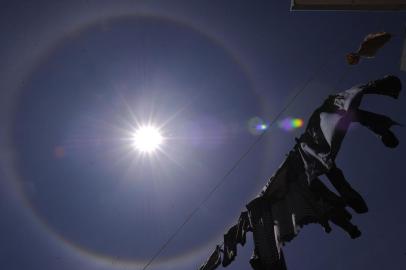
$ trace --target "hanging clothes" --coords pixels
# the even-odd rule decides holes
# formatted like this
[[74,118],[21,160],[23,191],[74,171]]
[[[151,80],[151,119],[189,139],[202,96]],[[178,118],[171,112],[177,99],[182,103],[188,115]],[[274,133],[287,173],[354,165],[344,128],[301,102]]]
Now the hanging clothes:
[[276,267],[281,264],[281,260],[280,245],[278,238],[278,231],[272,212],[271,206],[264,197],[259,197],[247,204],[252,226],[255,250],[254,259],[251,259],[251,263],[258,267],[253,269],[271,269],[280,270]]
[[390,118],[386,116],[362,110],[357,110],[356,117],[355,121],[366,127],[380,137],[384,145],[391,148],[395,148],[399,143],[399,142],[395,135],[390,129],[391,127],[396,125],[400,126],[400,124]]
[[249,262],[253,270],[287,270],[286,264],[282,250],[281,249],[281,253],[280,260],[271,267],[273,268],[267,268],[267,266],[263,264],[260,258],[255,248],[254,251],[254,252]]
[[[365,94],[375,94],[398,98],[401,88],[401,82],[396,76],[386,76],[383,79],[372,81],[364,85],[356,86],[337,94],[329,96],[319,108],[317,108],[311,116],[305,131],[299,138],[295,147],[299,153],[305,167],[308,182],[320,175],[328,172],[335,167],[335,159],[350,125],[353,122],[359,122],[374,131],[380,130],[380,135],[385,145],[395,147],[397,140],[389,128],[397,123],[393,121],[377,123],[380,128],[375,128],[361,121],[358,115],[360,102]],[[378,121],[378,119],[369,119],[373,121]]]
[[368,208],[365,202],[362,197],[358,192],[354,190],[345,178],[342,171],[338,167],[333,167],[330,171],[326,173],[327,177],[330,181],[334,187],[341,196],[344,202],[358,213],[364,213],[368,212]]
[[324,217],[324,210],[323,206],[318,200],[311,189],[306,175],[304,166],[300,155],[298,151],[294,149],[290,152],[285,160],[274,175],[268,182],[260,195],[271,202],[274,219],[279,225],[280,239],[283,243],[289,241],[295,237],[301,227],[310,223],[318,223],[325,227],[328,225],[327,221]]
[[[319,197],[320,200],[323,205],[324,213],[326,219],[331,221],[349,234],[351,238],[358,238],[361,234],[357,226],[353,225],[350,221],[352,219],[352,215],[345,209],[346,203],[344,199],[328,189],[321,181],[320,179],[313,179],[311,187],[315,195]],[[331,232],[331,227],[327,226],[329,227],[325,227],[326,232]]]
[[236,242],[243,246],[245,245],[246,241],[246,234],[248,231],[252,231],[249,218],[248,213],[247,211],[242,211],[244,212],[241,212],[237,225],[236,240]]
[[[384,145],[388,147],[395,147],[399,144],[396,137],[389,129],[398,123],[386,116],[364,111],[359,108],[364,94],[371,94],[384,95],[397,99],[401,89],[401,82],[397,77],[387,76],[382,79],[376,80],[363,85],[355,86],[347,90],[328,97],[321,106],[314,111],[309,120],[304,133],[297,139],[295,145],[275,173],[269,180],[258,196],[246,205],[248,212],[242,212],[237,224],[231,227],[224,236],[224,249],[223,266],[227,266],[234,260],[237,253],[237,243],[245,244],[247,231],[252,231],[254,242],[254,253],[250,260],[250,264],[254,270],[287,270],[281,246],[290,241],[298,234],[301,227],[310,223],[317,223],[324,227],[326,232],[331,232],[330,221],[348,233],[351,238],[357,238],[362,234],[357,227],[351,223],[352,216],[345,207],[351,207],[358,213],[364,213],[368,211],[367,205],[359,193],[353,189],[345,178],[343,172],[335,165],[335,160],[347,131],[351,123],[358,122],[369,129],[380,137]],[[324,173],[337,191],[338,195],[325,186],[319,178]],[[218,266],[219,260],[212,259],[213,254],[208,261],[217,261],[214,265]],[[207,270],[213,268],[201,268],[201,270]]]
[[237,225],[233,225],[227,232],[224,236],[223,255],[223,259],[222,263],[223,267],[225,267],[229,265],[235,258],[237,254]]
[[380,32],[376,33],[372,33],[367,35],[361,44],[357,52],[347,54],[346,57],[348,64],[353,65],[357,64],[359,61],[361,57],[370,58],[374,57],[379,49],[383,47],[391,38],[393,36],[389,33],[385,32]]
[[221,250],[219,245],[217,245],[215,249],[209,258],[199,269],[200,270],[213,270],[217,268],[221,263]]

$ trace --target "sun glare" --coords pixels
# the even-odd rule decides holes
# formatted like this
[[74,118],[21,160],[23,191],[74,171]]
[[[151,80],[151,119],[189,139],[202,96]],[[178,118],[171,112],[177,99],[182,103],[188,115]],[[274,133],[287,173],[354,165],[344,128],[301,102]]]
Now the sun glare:
[[151,153],[158,149],[161,144],[162,144],[163,140],[163,138],[158,129],[152,126],[143,126],[145,127],[141,127],[137,130],[135,132],[133,136],[133,142],[132,144],[135,149],[141,152],[147,153]]

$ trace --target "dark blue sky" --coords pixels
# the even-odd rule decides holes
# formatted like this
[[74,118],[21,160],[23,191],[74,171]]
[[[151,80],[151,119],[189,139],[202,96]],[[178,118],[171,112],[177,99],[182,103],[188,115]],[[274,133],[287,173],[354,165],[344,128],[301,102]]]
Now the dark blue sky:
[[[389,74],[398,75],[405,84],[405,74],[398,70],[406,16],[400,12],[289,12],[289,1],[183,1],[57,1],[1,1],[0,6],[0,29],[3,37],[0,46],[0,125],[0,268],[9,270],[32,269],[140,269],[204,198],[239,157],[257,137],[250,132],[247,123],[253,117],[260,117],[270,122],[305,82],[315,75],[314,79],[283,115],[306,119],[328,94]],[[405,129],[394,128],[401,142],[397,149],[388,149],[367,130],[354,125],[347,136],[337,161],[350,182],[366,198],[370,213],[355,216],[354,221],[364,233],[360,239],[352,240],[337,227],[328,235],[317,225],[307,226],[284,250],[289,269],[402,269],[406,266],[405,205]],[[150,269],[196,269],[208,256],[225,231],[236,221],[245,204],[255,196],[282,161],[302,129],[286,132],[275,125],[249,155],[163,252]],[[127,137],[136,123],[148,121],[161,125],[167,139],[162,152],[142,157],[132,149]],[[358,48],[359,43],[367,33],[383,30],[393,33],[396,37],[373,58],[352,67],[346,65],[344,55]],[[402,93],[399,101],[378,97],[366,97],[362,108],[386,114],[403,123],[406,110]],[[229,269],[248,269],[253,244],[250,238]]]

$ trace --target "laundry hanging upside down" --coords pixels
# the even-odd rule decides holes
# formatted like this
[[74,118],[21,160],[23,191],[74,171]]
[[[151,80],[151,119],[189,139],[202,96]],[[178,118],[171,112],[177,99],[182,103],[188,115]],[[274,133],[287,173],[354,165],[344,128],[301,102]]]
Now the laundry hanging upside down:
[[[362,234],[357,226],[351,223],[352,216],[346,208],[351,208],[357,213],[366,213],[368,209],[367,205],[359,193],[352,188],[345,178],[343,173],[334,163],[342,142],[351,123],[357,122],[366,127],[376,134],[386,147],[393,148],[400,142],[389,128],[399,124],[386,116],[363,110],[359,108],[363,96],[367,94],[385,95],[397,99],[401,90],[401,82],[396,76],[387,76],[382,79],[376,80],[360,86],[355,86],[345,91],[328,97],[321,106],[314,111],[309,120],[305,131],[300,137],[296,139],[296,143],[274,175],[269,180],[259,195],[246,205],[247,211],[242,212],[237,224],[231,227],[224,236],[224,242],[222,248],[218,245],[208,260],[198,270],[213,270],[221,264],[226,267],[234,260],[237,253],[237,244],[244,245],[247,232],[252,232],[254,241],[254,253],[249,262],[254,270],[285,270],[286,266],[281,246],[291,240],[297,235],[301,227],[310,223],[319,223],[327,233],[332,230],[330,223],[334,224],[348,233],[351,238],[357,238]],[[318,178],[325,174],[339,195],[332,191]]]
[[361,57],[368,58],[372,58],[376,55],[377,51],[381,48],[390,40],[392,36],[390,33],[384,32],[380,32],[376,33],[372,33],[367,35],[361,44],[357,52],[347,53],[346,57],[348,64],[353,65],[358,64],[358,61],[359,63]]

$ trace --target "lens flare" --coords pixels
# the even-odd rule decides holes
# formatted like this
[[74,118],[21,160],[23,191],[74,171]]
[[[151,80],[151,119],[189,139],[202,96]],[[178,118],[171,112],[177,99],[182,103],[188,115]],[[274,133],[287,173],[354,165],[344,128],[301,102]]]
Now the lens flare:
[[269,127],[265,124],[262,124],[257,126],[257,130],[262,130],[262,131],[267,129]]
[[258,135],[262,133],[264,131],[268,129],[268,125],[266,124],[264,120],[263,120],[259,117],[252,117],[248,122],[248,129],[250,133],[254,135]]
[[302,119],[298,118],[293,118],[289,117],[287,118],[286,118],[281,121],[279,121],[278,126],[282,129],[286,131],[291,131],[295,129],[299,128],[303,126],[304,122]]
[[303,120],[299,118],[294,118],[296,119],[292,119],[292,124],[291,124],[293,128],[299,128],[303,126]]

